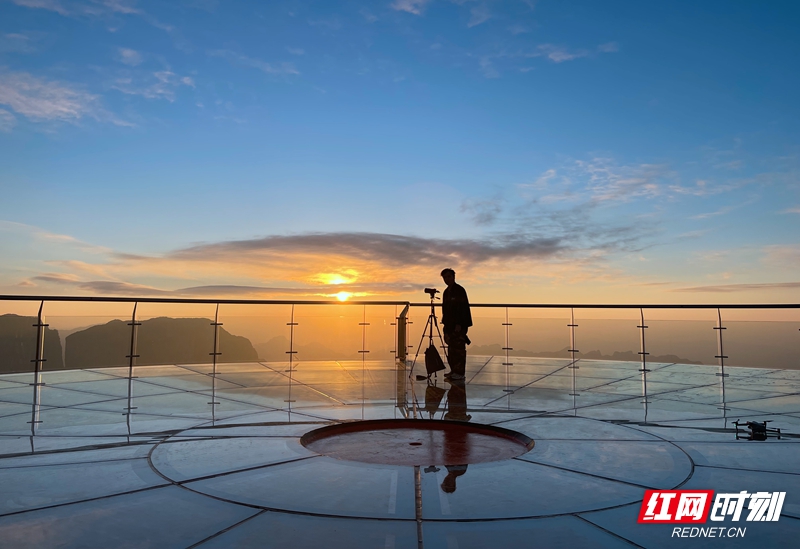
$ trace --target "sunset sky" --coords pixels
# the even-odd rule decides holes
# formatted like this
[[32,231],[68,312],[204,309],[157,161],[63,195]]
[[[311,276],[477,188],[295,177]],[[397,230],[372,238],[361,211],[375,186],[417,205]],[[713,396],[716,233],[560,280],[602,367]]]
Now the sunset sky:
[[442,283],[438,271],[452,266],[474,301],[622,303],[800,303],[800,3],[719,1],[391,0],[372,1],[60,0],[0,0],[0,294],[39,294],[321,299],[344,292],[358,299],[425,299],[422,287]]

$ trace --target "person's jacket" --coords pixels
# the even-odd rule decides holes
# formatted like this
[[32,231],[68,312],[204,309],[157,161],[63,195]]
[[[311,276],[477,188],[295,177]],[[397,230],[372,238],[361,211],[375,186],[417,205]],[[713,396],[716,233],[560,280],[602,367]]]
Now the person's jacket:
[[456,325],[460,325],[465,332],[468,327],[473,325],[467,293],[463,287],[456,283],[446,288],[443,293],[442,302],[442,323],[447,329],[452,330]]

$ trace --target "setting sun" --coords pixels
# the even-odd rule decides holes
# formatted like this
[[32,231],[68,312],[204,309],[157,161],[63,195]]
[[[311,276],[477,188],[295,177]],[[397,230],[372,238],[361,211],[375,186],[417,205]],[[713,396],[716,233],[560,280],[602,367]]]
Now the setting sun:
[[336,294],[335,294],[338,300],[341,301],[346,301],[352,294],[348,292],[343,291]]

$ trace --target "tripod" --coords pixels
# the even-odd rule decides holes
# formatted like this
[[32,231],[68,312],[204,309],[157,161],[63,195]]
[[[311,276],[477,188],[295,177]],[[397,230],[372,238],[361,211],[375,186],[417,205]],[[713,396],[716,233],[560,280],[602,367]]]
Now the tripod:
[[[424,340],[427,336],[429,340],[429,346],[433,346],[434,334],[434,327],[438,336],[445,355],[445,360],[447,360],[447,352],[435,313],[434,303],[435,295],[438,291],[437,289],[424,289],[430,296],[430,313],[427,320],[426,325],[422,332],[421,338],[409,373],[409,378],[411,377]],[[417,375],[415,379],[419,380],[430,379],[430,372],[427,376]],[[436,376],[436,371],[432,373]]]

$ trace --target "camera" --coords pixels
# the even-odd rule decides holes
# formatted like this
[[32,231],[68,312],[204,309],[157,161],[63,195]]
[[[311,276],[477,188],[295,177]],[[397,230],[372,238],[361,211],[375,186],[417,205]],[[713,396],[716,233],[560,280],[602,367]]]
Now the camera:
[[425,287],[424,292],[428,294],[432,297],[439,292],[436,288],[426,288]]

